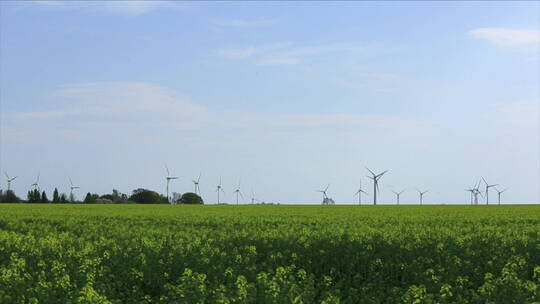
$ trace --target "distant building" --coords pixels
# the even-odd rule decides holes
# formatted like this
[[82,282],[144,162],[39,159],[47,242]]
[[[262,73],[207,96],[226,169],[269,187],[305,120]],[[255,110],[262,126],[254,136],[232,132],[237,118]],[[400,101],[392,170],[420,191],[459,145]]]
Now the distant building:
[[323,202],[321,203],[324,205],[335,205],[335,203],[333,199],[329,198],[324,198]]

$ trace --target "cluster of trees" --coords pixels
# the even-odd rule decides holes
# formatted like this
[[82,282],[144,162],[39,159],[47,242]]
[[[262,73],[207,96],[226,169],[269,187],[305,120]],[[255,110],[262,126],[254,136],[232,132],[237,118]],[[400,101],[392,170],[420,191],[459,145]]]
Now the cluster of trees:
[[[154,191],[142,188],[135,189],[130,196],[113,189],[111,194],[100,195],[88,192],[83,201],[78,201],[71,193],[69,197],[63,193],[61,195],[55,187],[52,200],[49,200],[45,191],[40,191],[36,189],[28,191],[27,200],[21,200],[12,190],[4,191],[0,190],[0,203],[16,203],[20,202],[33,203],[73,203],[96,204],[127,204],[131,203],[136,204],[158,204],[169,203],[166,197]],[[177,196],[173,199],[173,203],[178,204],[204,204],[203,200],[198,194],[189,192]]]

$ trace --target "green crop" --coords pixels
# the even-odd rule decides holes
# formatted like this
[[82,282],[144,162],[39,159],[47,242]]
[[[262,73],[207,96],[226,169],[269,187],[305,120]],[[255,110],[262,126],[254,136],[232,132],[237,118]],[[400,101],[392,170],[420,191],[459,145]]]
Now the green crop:
[[5,205],[0,205],[0,303],[301,303],[540,303],[540,206],[255,206],[83,205]]

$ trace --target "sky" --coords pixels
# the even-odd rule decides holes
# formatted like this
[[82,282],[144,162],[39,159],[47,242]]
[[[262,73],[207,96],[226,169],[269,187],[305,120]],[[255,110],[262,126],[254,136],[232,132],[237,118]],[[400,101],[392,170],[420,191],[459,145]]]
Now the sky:
[[[259,201],[287,204],[320,204],[322,195],[317,191],[329,185],[328,195],[339,204],[359,203],[354,194],[361,183],[368,195],[361,197],[364,203],[372,202],[373,187],[366,166],[377,173],[389,170],[380,180],[379,204],[393,204],[396,196],[391,192],[404,190],[400,203],[419,203],[417,189],[428,190],[423,203],[469,203],[470,194],[463,189],[473,187],[480,177],[509,190],[502,195],[502,203],[540,203],[540,2],[469,1],[439,2],[199,2],[119,1],[115,2],[1,1],[0,6],[0,170],[16,177],[11,187],[23,198],[40,172],[40,187],[51,195],[54,187],[69,194],[69,176],[80,189],[75,193],[81,200],[87,192],[103,194],[115,189],[128,194],[135,188],[148,188],[165,194],[165,164],[178,179],[171,182],[170,192],[193,192],[193,180],[201,174],[200,186],[205,203],[216,203],[216,187],[221,176],[225,193],[221,202],[236,203],[233,192],[239,184],[246,204],[254,194]],[[496,202],[497,194],[492,188],[489,201]],[[3,175],[0,188],[7,189]]]

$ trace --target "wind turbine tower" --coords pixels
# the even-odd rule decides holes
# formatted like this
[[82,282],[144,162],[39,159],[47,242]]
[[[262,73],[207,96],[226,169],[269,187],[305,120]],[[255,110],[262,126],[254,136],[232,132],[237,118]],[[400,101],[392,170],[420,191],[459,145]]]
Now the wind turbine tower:
[[393,190],[392,191],[396,196],[396,201],[398,206],[400,203],[400,196],[405,190],[400,191],[402,192],[397,192]]
[[377,203],[377,193],[379,188],[378,187],[378,183],[379,179],[389,170],[387,170],[377,175],[372,171],[368,168],[366,166],[366,169],[373,175],[371,176],[367,176],[367,177],[372,179],[373,181],[373,202],[375,206]]
[[239,196],[241,196],[243,200],[244,198],[240,190],[240,180],[237,188],[237,189],[233,192],[236,193],[236,205],[240,204],[239,203]]
[[489,188],[498,186],[498,184],[489,185],[486,180],[482,177],[482,179],[484,182],[486,186],[485,190],[486,198],[486,205],[490,204],[489,203]]
[[423,203],[423,195],[429,191],[430,190],[423,191],[423,192],[417,189],[418,192],[420,196],[420,205],[424,204]]
[[10,191],[11,183],[13,181],[18,177],[16,176],[12,178],[10,178],[8,174],[6,173],[8,172],[4,172],[7,179],[7,191]]
[[200,196],[200,191],[199,184],[201,176],[201,172],[196,180],[191,181],[194,183],[194,188],[195,194],[199,194]]
[[170,172],[166,164],[165,167],[167,172],[166,181],[166,188],[167,202],[170,203],[169,192],[169,184],[171,180],[178,179],[178,177],[172,176],[171,177]]
[[504,189],[505,190],[500,191],[496,188],[494,189],[497,191],[498,195],[498,205],[502,204],[501,203],[501,194],[504,192],[508,190],[508,188]]
[[362,194],[366,194],[367,196],[367,194],[363,189],[362,191],[361,178],[360,181],[359,187],[356,193],[354,194],[358,196],[358,202],[360,206],[361,204],[361,198]]

